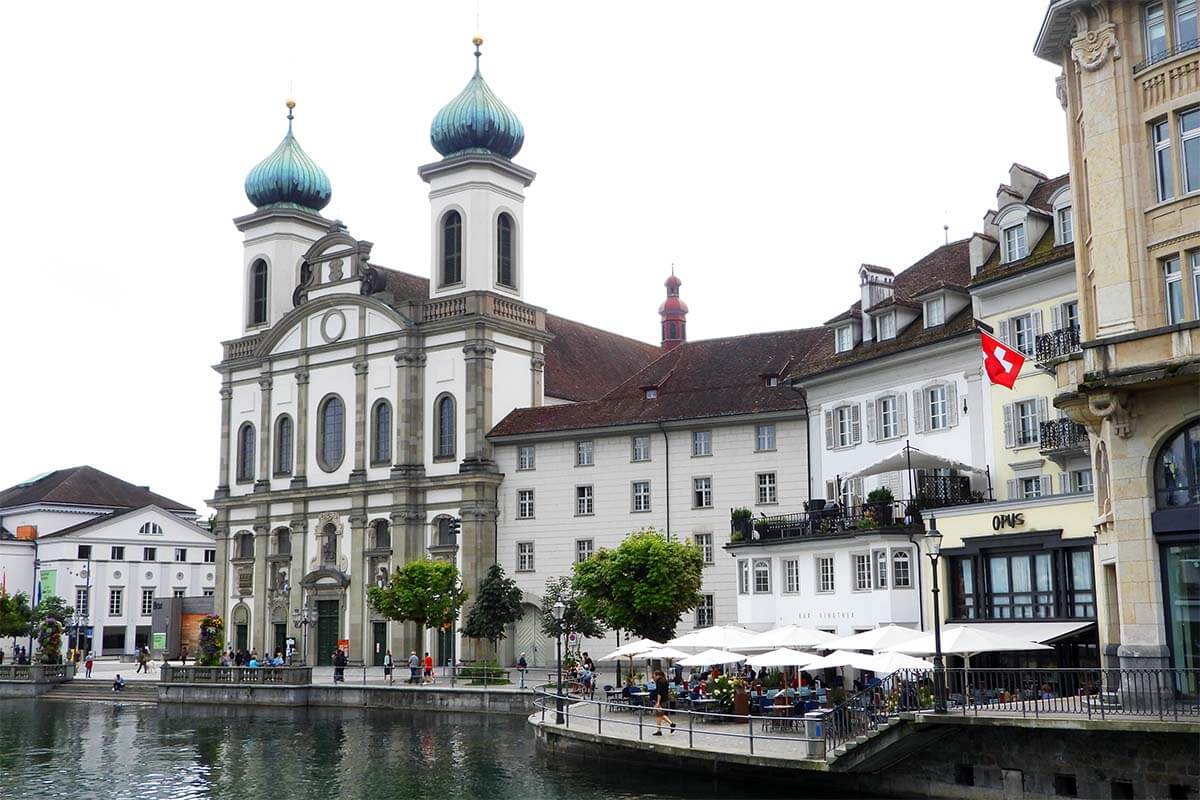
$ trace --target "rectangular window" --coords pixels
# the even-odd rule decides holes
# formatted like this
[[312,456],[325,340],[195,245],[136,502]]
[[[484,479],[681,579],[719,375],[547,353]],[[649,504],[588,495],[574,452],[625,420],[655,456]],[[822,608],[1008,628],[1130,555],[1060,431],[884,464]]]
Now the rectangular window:
[[911,571],[911,556],[909,552],[902,550],[893,553],[893,588],[911,588],[912,584]]
[[770,451],[776,449],[776,428],[774,424],[761,424],[756,426],[756,438],[755,442],[757,451]]
[[155,595],[154,589],[143,589],[141,596],[141,616],[151,616],[153,611],[154,593]]
[[594,500],[593,487],[590,485],[576,486],[576,516],[583,516],[592,515],[594,512]]
[[173,589],[173,598],[184,598],[186,594],[186,589]]
[[816,556],[817,572],[817,591],[820,593],[830,593],[835,591],[834,570],[834,560],[833,556]]
[[744,559],[738,561],[738,594],[749,594],[750,580],[750,568],[748,560]]
[[800,561],[796,559],[783,560],[784,580],[784,592],[793,594],[800,592]]
[[1018,554],[987,557],[988,593],[986,599],[988,615],[995,619],[1047,618],[1056,616],[1056,608],[1051,554],[1046,552],[1031,554]]
[[881,550],[872,552],[875,566],[874,575],[874,589],[886,589],[888,577],[888,559],[886,551]]
[[715,556],[713,538],[712,533],[698,533],[694,535],[694,542],[701,552],[703,557],[703,562],[710,565],[715,563]]
[[1157,195],[1159,201],[1165,201],[1173,198],[1173,166],[1171,160],[1171,148],[1168,122],[1164,120],[1154,124],[1152,129],[1154,150],[1154,160]]
[[1153,61],[1163,58],[1167,52],[1166,18],[1163,3],[1155,3],[1145,6],[1145,35],[1146,57],[1147,61]]
[[531,470],[535,469],[535,445],[523,445],[518,447],[517,462],[517,470]]
[[872,585],[872,576],[870,558],[869,554],[854,554],[853,557],[855,581],[855,591],[867,591],[871,589]]
[[120,588],[110,588],[109,607],[108,611],[110,617],[120,617],[123,613],[123,590]]
[[715,606],[714,595],[710,594],[704,594],[699,605],[697,606],[695,614],[695,629],[704,628],[713,626],[715,623]]
[[216,549],[206,549],[204,552],[204,563],[216,563]]
[[1038,413],[1038,404],[1036,400],[1026,400],[1013,404],[1013,413],[1015,424],[1015,435],[1016,447],[1038,444],[1040,437],[1040,431]]
[[534,571],[534,542],[519,542],[517,545],[517,572],[530,572]]
[[112,546],[110,552],[110,560],[116,561],[120,561],[124,560],[124,546]]
[[1075,618],[1096,618],[1095,595],[1092,555],[1089,550],[1069,550],[1068,572],[1069,570],[1068,582],[1067,615]]
[[78,615],[85,620],[89,617],[89,588],[76,589],[75,602],[74,606]]
[[937,297],[924,302],[924,327],[929,328],[939,326],[944,323],[945,304],[943,297]]
[[635,512],[649,512],[651,509],[651,502],[650,483],[647,481],[636,481],[632,483],[632,510]]
[[1089,493],[1093,491],[1093,473],[1091,468],[1072,471],[1070,475],[1071,487],[1072,491],[1078,493]]
[[148,547],[143,549],[143,561],[156,561],[156,548]]
[[92,552],[92,545],[77,545],[77,558],[81,560],[87,560],[91,558]]
[[175,548],[175,562],[187,562],[187,550],[184,548]]
[[945,386],[936,386],[927,390],[927,398],[929,413],[929,427],[931,431],[944,429],[949,426],[949,412]]
[[837,443],[838,447],[848,447],[854,445],[853,418],[853,408],[850,406],[841,406],[834,411],[835,419]]
[[1184,302],[1182,272],[1179,257],[1173,257],[1162,261],[1165,285],[1167,320],[1168,324],[1176,324],[1184,321]]
[[835,332],[835,346],[836,352],[841,353],[850,351],[853,346],[853,334],[851,325],[845,325],[837,328]]
[[535,502],[533,489],[522,489],[517,491],[517,519],[532,519],[535,515]]
[[1062,323],[1065,329],[1077,329],[1080,327],[1079,318],[1079,307],[1077,301],[1070,301],[1062,305]]
[[755,559],[753,565],[753,586],[755,594],[771,593],[771,568],[769,559]]
[[594,465],[594,442],[591,440],[576,441],[576,466],[590,466]]
[[1176,21],[1175,42],[1177,50],[1191,49],[1200,46],[1200,28],[1198,28],[1197,11],[1197,0],[1176,0]]
[[1193,278],[1194,308],[1199,319],[1200,317],[1200,250],[1189,253],[1189,257]]
[[897,398],[893,396],[879,398],[877,404],[879,419],[879,439],[885,439],[896,438],[899,434],[899,419]]
[[711,431],[703,430],[705,431],[694,431],[692,435],[692,456],[712,456],[712,440]]
[[712,477],[693,478],[693,508],[711,508],[713,503]]
[[1026,355],[1032,355],[1035,351],[1035,331],[1032,314],[1025,314],[1017,317],[1011,318],[1010,323],[1012,341],[1009,343]]
[[894,339],[896,335],[896,322],[894,313],[888,313],[874,318],[875,330],[875,337],[877,341],[882,341]]
[[650,460],[650,453],[651,441],[649,436],[634,436],[632,439],[632,451],[631,460],[635,462],[644,462]]
[[213,597],[215,592],[213,588],[204,588],[202,591],[202,597]]
[[757,475],[757,504],[773,504],[778,502],[776,473],[771,472],[767,473],[761,473]]
[[975,598],[974,575],[974,562],[970,557],[964,558],[951,558],[950,565],[951,614],[953,618],[962,619],[976,619],[978,615]]
[[1196,108],[1179,115],[1182,153],[1183,180],[1184,192],[1188,193],[1200,190],[1200,108]]
[[1027,499],[1041,497],[1042,495],[1042,484],[1040,476],[1036,477],[1026,478],[1019,479],[1018,484],[1021,498]]
[[1058,244],[1062,245],[1073,242],[1073,219],[1071,206],[1066,206],[1057,210],[1058,231],[1059,235]]
[[1005,263],[1014,262],[1023,258],[1027,255],[1025,228],[1023,223],[1003,229],[1003,236],[1005,251]]
[[585,561],[593,555],[594,549],[594,539],[577,539],[575,545],[575,561],[580,562]]

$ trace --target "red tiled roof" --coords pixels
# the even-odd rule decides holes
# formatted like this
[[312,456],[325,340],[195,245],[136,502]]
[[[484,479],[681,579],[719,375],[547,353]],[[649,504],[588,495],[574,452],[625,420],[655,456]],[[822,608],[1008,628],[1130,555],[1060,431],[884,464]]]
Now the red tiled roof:
[[167,511],[195,513],[194,509],[184,504],[154,493],[147,488],[132,484],[89,466],[61,469],[44,475],[40,479],[11,487],[0,492],[0,508],[8,508],[32,504],[43,504],[93,506],[122,509],[155,505]]
[[1061,188],[1069,183],[1069,174],[1064,174],[1051,179],[1044,180],[1034,187],[1026,201],[1027,205],[1048,213],[1052,213],[1052,208],[1049,202],[1051,196]]

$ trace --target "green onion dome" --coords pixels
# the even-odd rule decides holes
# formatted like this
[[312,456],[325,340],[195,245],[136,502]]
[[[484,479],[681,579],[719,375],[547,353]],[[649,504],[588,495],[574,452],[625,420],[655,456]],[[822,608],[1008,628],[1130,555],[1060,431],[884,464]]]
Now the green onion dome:
[[524,131],[520,120],[494,93],[482,77],[479,68],[481,38],[475,37],[476,71],[462,92],[439,111],[432,122],[430,136],[433,147],[444,157],[469,152],[481,152],[493,154],[512,159],[523,146]]
[[293,134],[292,127],[294,101],[288,100],[288,131],[284,138],[273,152],[249,172],[244,185],[246,195],[255,208],[278,207],[296,207],[317,213],[330,202],[332,191],[328,176],[303,150]]

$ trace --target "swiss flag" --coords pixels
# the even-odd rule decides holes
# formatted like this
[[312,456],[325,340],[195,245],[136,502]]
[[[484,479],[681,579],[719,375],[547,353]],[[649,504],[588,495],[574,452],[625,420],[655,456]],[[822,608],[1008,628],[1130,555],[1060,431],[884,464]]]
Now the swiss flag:
[[1018,351],[999,341],[980,329],[983,358],[986,372],[991,382],[1012,389],[1025,361],[1025,357]]

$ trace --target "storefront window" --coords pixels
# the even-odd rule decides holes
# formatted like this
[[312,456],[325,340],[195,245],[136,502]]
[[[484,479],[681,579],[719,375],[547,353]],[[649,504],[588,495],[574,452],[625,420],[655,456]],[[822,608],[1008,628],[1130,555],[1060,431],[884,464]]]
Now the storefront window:
[[1156,504],[1159,509],[1165,509],[1200,504],[1200,420],[1196,420],[1176,434],[1161,450],[1155,464],[1154,475],[1156,491]]
[[1086,550],[1076,550],[1069,553],[1069,582],[1067,609],[1068,616],[1079,618],[1096,618],[1094,579],[1091,552]]
[[951,562],[951,583],[953,610],[953,617],[961,619],[973,619],[977,617],[977,610],[975,605],[974,566],[972,559],[968,558],[953,558]]
[[1194,695],[1200,690],[1200,615],[1200,544],[1193,543],[1163,544],[1162,558],[1167,594],[1167,618],[1172,659],[1172,666],[1179,670],[1191,670],[1179,673],[1178,679],[1183,683],[1178,688],[1187,694]]
[[1096,615],[1096,599],[1091,548],[1070,550],[1056,549],[1019,553],[981,553],[976,556],[951,557],[949,567],[952,619],[1094,619]]

